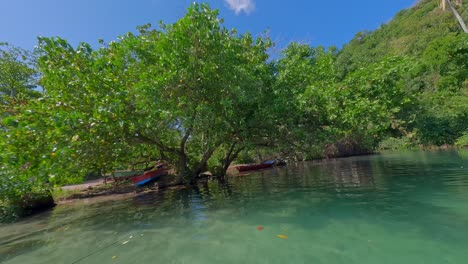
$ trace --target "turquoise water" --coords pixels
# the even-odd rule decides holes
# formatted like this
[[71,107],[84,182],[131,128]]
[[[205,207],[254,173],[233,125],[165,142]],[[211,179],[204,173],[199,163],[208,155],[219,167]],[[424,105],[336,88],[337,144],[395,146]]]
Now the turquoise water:
[[405,153],[358,157],[311,163],[304,163],[230,179],[226,182],[210,181],[192,189],[173,190],[115,201],[96,202],[91,200],[60,206],[51,211],[14,224],[0,225],[0,263],[197,263],[393,263],[468,263],[468,160],[466,153],[448,152],[412,152]]

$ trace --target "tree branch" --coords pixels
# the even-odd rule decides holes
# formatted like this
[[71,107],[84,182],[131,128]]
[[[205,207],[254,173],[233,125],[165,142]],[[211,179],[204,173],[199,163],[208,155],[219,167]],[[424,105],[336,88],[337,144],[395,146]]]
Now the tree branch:
[[180,151],[181,153],[185,153],[185,147],[186,143],[190,136],[191,132],[191,128],[188,128],[186,131],[186,132],[183,138],[182,139],[180,146]]

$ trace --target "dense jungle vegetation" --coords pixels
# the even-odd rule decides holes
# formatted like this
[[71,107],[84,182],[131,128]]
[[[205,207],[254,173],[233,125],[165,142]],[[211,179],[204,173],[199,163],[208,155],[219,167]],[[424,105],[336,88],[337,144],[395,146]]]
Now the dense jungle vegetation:
[[[394,149],[449,145],[468,145],[468,34],[464,34],[451,12],[440,10],[438,1],[424,0],[397,14],[393,20],[372,32],[360,32],[340,50],[294,43],[285,48],[277,59],[270,59],[268,51],[273,44],[268,37],[255,37],[248,33],[242,34],[224,27],[217,11],[204,4],[192,4],[184,17],[173,24],[162,24],[156,28],[146,25],[138,27],[138,33],[127,33],[111,43],[102,42],[97,50],[85,42],[73,47],[63,38],[39,38],[37,50],[27,51],[2,42],[0,57],[0,144],[1,148],[0,197],[4,204],[19,205],[28,197],[46,194],[55,186],[78,182],[91,172],[108,173],[118,169],[128,169],[150,160],[163,160],[175,168],[177,181],[181,183],[192,183],[201,172],[208,170],[222,177],[232,162],[246,162],[258,156],[301,160],[362,154],[381,149]],[[457,8],[463,18],[468,22],[468,4]]]

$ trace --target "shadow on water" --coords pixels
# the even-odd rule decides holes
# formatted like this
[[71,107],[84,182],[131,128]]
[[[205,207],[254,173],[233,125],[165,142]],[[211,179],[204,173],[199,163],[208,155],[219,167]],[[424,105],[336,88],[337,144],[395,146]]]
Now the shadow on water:
[[9,226],[0,226],[0,262],[48,246],[67,230],[98,230],[104,234],[121,233],[149,230],[153,232],[167,228],[198,228],[216,221],[235,224],[241,223],[253,226],[262,225],[279,226],[283,225],[302,230],[320,230],[334,223],[364,223],[383,226],[396,232],[415,230],[428,239],[467,243],[464,233],[457,230],[465,230],[468,225],[468,214],[463,214],[445,205],[459,198],[468,203],[468,159],[453,152],[432,153],[424,151],[348,158],[315,162],[306,162],[256,173],[241,177],[233,177],[223,181],[212,180],[204,182],[193,188],[170,190],[138,196],[127,200],[102,202],[89,204],[85,201],[74,205],[59,206],[52,211]]

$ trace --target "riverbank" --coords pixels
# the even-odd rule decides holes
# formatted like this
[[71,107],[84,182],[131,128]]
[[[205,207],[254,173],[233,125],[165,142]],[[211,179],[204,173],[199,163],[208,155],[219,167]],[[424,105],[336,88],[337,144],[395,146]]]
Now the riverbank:
[[122,196],[131,196],[143,193],[156,192],[163,189],[174,188],[185,188],[185,185],[182,185],[175,182],[172,174],[163,176],[155,182],[144,187],[138,187],[130,182],[107,182],[102,179],[89,181],[82,184],[65,186],[59,188],[54,191],[54,199],[58,204],[67,203],[74,200],[86,199],[107,196],[115,197]]
[[60,194],[56,199],[56,203],[59,205],[64,205],[76,203],[85,202],[88,204],[91,204],[109,201],[114,201],[123,200],[141,195],[144,195],[152,193],[157,193],[163,191],[188,188],[188,187],[184,185],[180,185],[163,188],[158,188],[154,186],[143,188],[134,187],[133,185],[129,184],[122,184],[118,186],[113,186],[113,184],[109,184],[97,187],[93,189],[68,191]]
[[[161,191],[167,189],[179,189],[188,188],[191,186],[174,182],[174,175],[169,174],[162,177],[155,182],[144,187],[138,187],[129,182],[118,182],[118,183],[106,181],[102,179],[87,181],[82,184],[63,186],[55,190],[53,194],[55,200],[57,204],[69,203],[77,200],[90,199],[94,199],[95,198],[100,200],[104,197],[109,197],[110,200],[114,198],[137,196],[137,195]],[[347,155],[335,157],[313,159],[309,161],[315,164],[325,163],[330,161],[343,159],[358,156],[378,155],[382,153],[395,152],[391,150],[386,151],[371,153],[364,152],[358,155]],[[235,167],[240,166],[247,165],[249,164],[235,164],[228,169],[227,174],[230,177],[243,175],[244,176],[258,171],[251,171],[240,174]],[[443,146],[439,147],[428,148],[426,151],[446,151],[453,150],[456,148]],[[213,177],[209,172],[204,177],[200,178],[199,181]],[[409,152],[413,150],[405,150]]]
[[[105,181],[104,179],[100,179],[88,181],[81,184],[63,186],[54,190],[53,195],[54,199],[58,204],[69,203],[76,200],[95,198],[106,196],[113,197],[126,196],[124,197],[139,195],[145,193],[157,192],[162,190],[171,189],[181,189],[190,187],[191,186],[175,182],[174,175],[169,174],[160,177],[156,182],[147,185],[143,187],[138,187],[130,182],[119,182]],[[236,168],[237,166],[248,165],[246,164],[237,164],[230,167],[227,172],[227,175],[232,176],[240,175]],[[205,172],[197,181],[206,180],[213,177],[211,173]],[[243,173],[244,176],[249,173]]]

